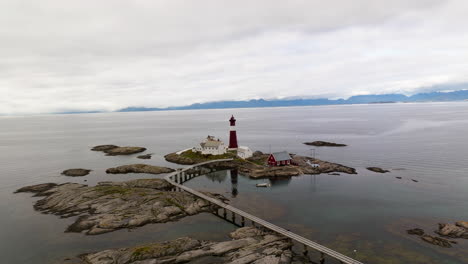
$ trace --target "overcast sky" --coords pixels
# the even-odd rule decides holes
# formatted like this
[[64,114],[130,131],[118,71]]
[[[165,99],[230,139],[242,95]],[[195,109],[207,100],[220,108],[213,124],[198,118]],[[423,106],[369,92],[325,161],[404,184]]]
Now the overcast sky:
[[58,0],[0,0],[0,114],[44,113],[77,110],[100,110],[109,111],[131,106],[161,107],[222,100],[268,99],[290,97],[315,97],[344,98],[359,94],[401,92],[410,94],[424,87],[468,82],[468,1],[464,0],[301,0],[205,0],[126,0],[82,0],[78,1]]

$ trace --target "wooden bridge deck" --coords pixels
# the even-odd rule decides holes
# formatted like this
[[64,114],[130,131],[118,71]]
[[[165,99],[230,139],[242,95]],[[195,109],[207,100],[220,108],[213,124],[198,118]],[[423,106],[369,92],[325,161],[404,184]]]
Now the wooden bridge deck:
[[207,164],[212,163],[226,161],[230,161],[233,159],[223,159],[221,160],[216,160],[200,163],[174,172],[166,176],[165,179],[175,187],[190,193],[215,205],[230,211],[233,213],[251,221],[254,223],[261,225],[275,232],[290,238],[293,240],[298,242],[309,248],[316,250],[322,254],[322,260],[323,258],[323,254],[327,255],[337,260],[341,263],[352,264],[364,264],[360,262],[340,253],[319,244],[292,232],[241,210],[209,196],[178,183],[181,181],[174,177],[181,177],[185,171]]

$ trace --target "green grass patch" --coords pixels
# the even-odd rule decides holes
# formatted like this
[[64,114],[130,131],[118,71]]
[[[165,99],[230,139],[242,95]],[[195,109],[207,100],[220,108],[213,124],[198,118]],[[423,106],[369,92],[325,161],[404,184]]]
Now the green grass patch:
[[174,200],[170,198],[166,198],[166,202],[177,207],[183,211],[184,211],[184,207],[180,204]]

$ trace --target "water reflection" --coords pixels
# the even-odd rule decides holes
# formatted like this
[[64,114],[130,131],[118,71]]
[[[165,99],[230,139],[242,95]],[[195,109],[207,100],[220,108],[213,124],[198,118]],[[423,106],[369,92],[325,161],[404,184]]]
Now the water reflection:
[[212,182],[216,182],[221,183],[225,181],[228,175],[227,175],[226,171],[222,170],[224,171],[216,171],[206,174],[206,178],[210,179]]
[[273,188],[278,187],[285,187],[290,184],[291,180],[291,177],[282,177],[278,178],[270,178],[269,181],[271,185]]
[[237,196],[238,192],[238,173],[237,169],[234,169],[227,172],[230,173],[231,183],[231,193],[233,198],[235,198]]

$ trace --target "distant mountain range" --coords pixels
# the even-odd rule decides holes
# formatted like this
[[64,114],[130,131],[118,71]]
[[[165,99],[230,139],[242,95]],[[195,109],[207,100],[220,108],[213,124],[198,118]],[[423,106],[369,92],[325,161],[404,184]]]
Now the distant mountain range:
[[468,90],[457,90],[459,91],[445,92],[439,92],[419,93],[411,96],[407,96],[402,94],[366,95],[353,96],[347,99],[338,99],[334,100],[323,98],[325,99],[288,99],[266,100],[262,99],[243,101],[225,101],[200,103],[184,106],[179,106],[163,108],[131,107],[124,108],[117,111],[118,112],[151,111],[181,110],[200,109],[213,109],[236,108],[248,108],[271,107],[311,106],[320,105],[332,105],[355,104],[389,103],[404,102],[438,102],[459,101],[468,100]]

